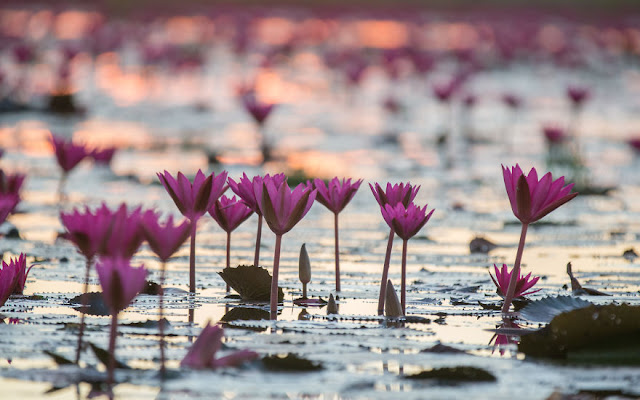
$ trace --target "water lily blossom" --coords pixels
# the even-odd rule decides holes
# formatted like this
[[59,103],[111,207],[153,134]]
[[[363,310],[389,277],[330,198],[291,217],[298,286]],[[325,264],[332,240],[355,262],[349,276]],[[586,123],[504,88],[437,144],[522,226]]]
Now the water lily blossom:
[[[503,264],[502,268],[500,269],[494,264],[495,277],[490,273],[491,278],[495,285],[499,294],[502,296],[506,295],[511,278],[512,271],[509,271],[506,264]],[[523,296],[538,292],[540,289],[529,291],[538,281],[540,277],[531,278],[531,272],[522,278],[521,274],[517,279],[516,288],[514,292],[514,298]]]
[[158,178],[165,188],[182,214],[190,220],[191,224],[190,276],[189,281],[190,292],[195,293],[196,288],[195,273],[195,248],[196,228],[198,219],[208,211],[227,188],[226,182],[228,173],[224,171],[217,175],[213,173],[207,177],[203,174],[199,169],[192,183],[179,171],[176,179],[169,172],[157,173]]
[[[240,224],[248,219],[252,213],[252,209],[239,200],[238,201],[234,195],[231,199],[223,195],[220,199],[219,198],[209,210],[211,216],[227,234],[226,247],[226,267],[230,269],[230,254],[231,234]],[[227,292],[229,291],[229,287],[227,284]]]
[[576,197],[579,193],[571,193],[574,184],[565,185],[564,177],[553,180],[551,173],[545,174],[540,180],[534,167],[525,176],[518,164],[514,167],[508,168],[502,166],[504,182],[513,213],[522,222],[522,229],[514,266],[502,310],[504,314],[508,311],[516,291],[517,281],[520,276],[520,266],[523,253],[528,225],[539,220],[554,210]]
[[[28,275],[33,265],[26,269],[26,258],[25,254],[21,253],[17,258],[11,258],[7,268],[14,268],[16,272],[16,282],[14,287],[13,294],[23,295],[24,289]],[[3,262],[3,268],[5,267],[4,260]]]
[[128,307],[135,297],[143,288],[145,284],[147,272],[143,265],[137,268],[132,267],[129,260],[118,258],[105,258],[96,264],[96,268],[101,286],[103,290],[103,299],[112,316],[109,345],[108,377],[107,381],[109,385],[113,382],[113,373],[115,365],[115,346],[117,334],[118,313]]
[[362,179],[356,181],[352,183],[350,179],[343,178],[341,182],[336,176],[332,180],[327,183],[320,179],[315,179],[313,185],[317,192],[316,200],[334,213],[334,235],[336,291],[340,291],[339,243],[338,236],[338,215],[346,206],[350,202],[362,183]]
[[275,180],[265,180],[261,189],[256,188],[256,198],[260,199],[259,206],[262,213],[267,224],[276,236],[273,272],[272,277],[270,307],[271,319],[276,319],[277,315],[278,287],[278,278],[280,255],[282,236],[293,228],[307,213],[315,200],[317,191],[310,186],[304,184],[300,184],[292,191],[286,183],[277,187]]
[[0,269],[0,307],[4,305],[7,300],[14,292],[18,277],[16,268],[10,266],[3,261],[2,264],[2,269]]
[[401,304],[402,312],[405,313],[406,309],[406,261],[408,240],[420,231],[425,224],[429,221],[434,211],[433,209],[427,213],[427,205],[421,208],[410,202],[406,207],[401,203],[399,203],[394,206],[387,204],[381,210],[383,217],[389,226],[403,241],[401,279]]
[[62,170],[62,173],[59,185],[59,196],[62,201],[63,198],[63,187],[67,177],[71,170],[72,170],[86,157],[90,154],[90,151],[83,145],[72,143],[74,142],[52,134],[50,139],[54,149],[54,151],[58,164]]
[[19,196],[15,194],[4,194],[0,193],[0,224],[4,222],[9,215],[14,212],[15,209],[20,200]]
[[5,194],[11,194],[15,195],[19,197],[20,191],[22,187],[26,176],[20,173],[12,174],[5,173],[1,168],[0,171],[0,193]]
[[244,350],[236,352],[224,357],[216,358],[216,353],[221,349],[224,332],[219,325],[211,325],[208,321],[207,324],[189,350],[187,354],[180,363],[180,367],[186,367],[194,369],[214,369],[224,367],[235,367],[240,365],[245,362],[254,360],[259,358],[259,354],[249,350]]
[[[380,207],[384,208],[387,203],[393,206],[401,202],[405,207],[414,200],[421,186],[414,186],[409,183],[401,183],[393,185],[387,183],[385,190],[377,183],[374,185],[369,185],[374,196]],[[394,236],[394,229],[391,227],[389,235],[383,268],[381,282],[378,305],[378,315],[383,315],[386,295],[385,294],[387,286],[388,274],[390,264],[390,260]]]
[[88,155],[90,157],[94,160],[96,164],[100,164],[102,165],[109,166],[114,156],[117,149],[114,147],[108,147],[103,149],[95,149],[91,151]]

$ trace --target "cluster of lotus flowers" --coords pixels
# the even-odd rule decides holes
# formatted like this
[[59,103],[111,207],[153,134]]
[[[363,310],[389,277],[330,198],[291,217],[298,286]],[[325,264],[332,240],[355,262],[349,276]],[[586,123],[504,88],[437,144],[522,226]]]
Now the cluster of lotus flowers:
[[[327,182],[317,179],[290,188],[284,174],[248,177],[245,173],[238,181],[228,177],[226,171],[206,175],[199,170],[192,181],[179,171],[176,177],[165,171],[156,175],[185,219],[176,223],[171,215],[163,223],[156,210],[130,209],[124,203],[114,210],[104,205],[94,210],[85,207],[59,213],[65,230],[64,237],[73,243],[86,260],[84,293],[88,291],[90,272],[94,263],[103,292],[103,299],[112,316],[109,350],[110,355],[109,382],[113,381],[114,354],[119,312],[127,308],[145,284],[147,272],[144,266],[131,266],[131,259],[145,240],[162,262],[160,286],[164,286],[165,264],[187,239],[191,238],[190,249],[189,290],[196,293],[195,241],[197,222],[207,212],[227,234],[227,267],[230,267],[231,233],[255,211],[258,217],[254,265],[258,266],[263,219],[276,237],[270,296],[271,319],[276,319],[278,308],[278,276],[282,237],[304,218],[316,200],[335,214],[335,271],[336,291],[340,291],[340,274],[338,228],[338,216],[358,191],[363,180],[340,179],[336,177]],[[565,185],[564,177],[554,180],[550,172],[539,178],[534,167],[526,175],[518,165],[510,168],[503,167],[503,178],[513,213],[522,222],[522,231],[513,269],[509,271],[505,264],[501,269],[494,265],[495,275],[491,277],[504,300],[503,312],[508,313],[513,298],[535,292],[530,290],[540,278],[520,275],[520,267],[528,226],[575,197],[578,193],[571,193],[573,184]],[[401,296],[399,316],[405,315],[406,299],[406,264],[408,240],[417,234],[428,222],[434,211],[413,202],[420,187],[405,183],[381,185],[375,182],[370,187],[390,231],[381,280],[378,313],[382,314],[391,284],[387,278],[394,235],[402,238]],[[215,353],[220,348],[222,329],[207,325],[181,364],[196,368],[210,368],[236,364],[256,357],[256,353],[245,351],[216,361]],[[0,270],[0,307],[12,293],[22,293],[27,275],[25,256],[21,255]],[[8,176],[0,172],[1,196],[17,196],[25,176]],[[161,370],[164,374],[164,341],[163,294],[160,290],[160,334]],[[73,146],[56,146],[56,155],[61,165],[78,150]],[[75,362],[80,359],[84,326],[84,313],[82,313]],[[229,187],[238,196],[228,197],[223,194]],[[85,307],[87,296],[82,296]]]

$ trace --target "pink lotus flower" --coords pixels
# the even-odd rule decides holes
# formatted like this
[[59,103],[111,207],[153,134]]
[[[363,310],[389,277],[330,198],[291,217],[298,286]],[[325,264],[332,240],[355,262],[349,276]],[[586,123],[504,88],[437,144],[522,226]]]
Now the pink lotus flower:
[[339,247],[338,234],[338,215],[346,206],[351,200],[359,188],[362,182],[362,178],[352,184],[350,179],[340,181],[337,177],[334,177],[327,185],[322,179],[315,179],[313,185],[317,191],[316,201],[318,201],[334,213],[335,265],[336,291],[340,291]]
[[182,214],[194,223],[211,208],[218,197],[223,194],[226,189],[227,172],[224,171],[216,176],[214,173],[207,177],[199,169],[192,184],[181,172],[178,172],[177,179],[174,179],[169,172],[165,171],[164,174],[157,173],[157,175],[163,185]]
[[550,144],[557,144],[561,143],[565,141],[567,137],[565,133],[564,129],[557,125],[551,124],[545,124],[542,128],[546,141]]
[[77,209],[73,209],[71,213],[60,212],[60,217],[62,224],[67,231],[63,234],[64,238],[74,243],[78,249],[88,260],[93,259],[100,249],[105,247],[113,226],[112,212],[104,205],[93,213],[86,206],[83,213]]
[[588,88],[576,86],[569,86],[567,89],[567,95],[569,99],[575,107],[579,107],[586,101],[590,98],[591,93]]
[[90,154],[89,150],[85,146],[76,144],[71,141],[68,141],[61,137],[55,135],[51,135],[51,141],[54,147],[55,155],[58,163],[63,171],[63,175],[67,174],[81,162],[84,158]]
[[14,287],[13,294],[23,295],[24,289],[28,275],[33,265],[26,269],[26,257],[22,252],[17,258],[10,259],[10,263],[7,265],[3,260],[3,268],[7,267],[15,269],[16,273],[16,282]]
[[458,88],[455,80],[451,80],[450,82],[437,84],[433,85],[432,90],[433,94],[440,103],[446,103],[450,102],[453,96],[456,92]]
[[[228,180],[229,186],[235,194],[239,196],[245,204],[255,212],[258,216],[258,224],[254,260],[254,266],[259,266],[259,261],[261,238],[263,219],[262,213],[259,206],[261,200],[263,183],[266,180],[273,180],[277,187],[285,183],[286,179],[284,174],[282,173],[271,176],[267,174],[263,177],[259,176],[255,176],[250,180],[244,172],[243,177],[237,182],[230,178]],[[257,193],[260,197],[256,197]]]
[[[374,197],[382,209],[388,204],[394,206],[400,203],[407,207],[415,198],[421,186],[413,186],[409,183],[403,183],[392,185],[388,182],[384,191],[378,183],[374,185],[369,184]],[[389,268],[394,236],[394,229],[391,227],[389,235],[383,268],[380,289],[378,307],[378,315],[383,315],[385,302]]]
[[224,171],[216,176],[214,173],[205,178],[204,174],[199,170],[196,175],[192,184],[180,171],[176,180],[166,171],[162,174],[157,174],[161,182],[171,197],[181,213],[191,221],[190,275],[189,284],[190,292],[195,293],[196,289],[195,272],[195,244],[197,220],[209,210],[217,199],[226,191],[227,172]]
[[0,193],[5,194],[13,194],[19,196],[21,188],[23,184],[25,179],[25,175],[17,173],[15,174],[7,174],[0,168]]
[[121,258],[103,258],[96,264],[96,268],[101,286],[103,290],[103,298],[112,315],[117,313],[127,308],[132,301],[143,288],[146,280],[147,272],[143,265],[137,268],[132,267],[129,260]]
[[271,319],[276,319],[277,313],[278,285],[278,277],[280,253],[282,236],[293,228],[307,213],[315,200],[317,191],[306,185],[300,184],[292,191],[287,184],[283,184],[277,187],[275,180],[265,180],[260,195],[256,189],[256,198],[261,198],[259,205],[261,211],[269,227],[276,235],[273,273],[271,289],[271,301],[270,305]]
[[434,211],[432,209],[427,215],[426,211],[427,205],[421,208],[412,203],[405,207],[401,202],[394,206],[387,204],[381,208],[382,215],[389,226],[399,237],[403,239],[402,263],[401,270],[401,308],[404,315],[406,308],[406,264],[407,246],[408,240],[416,234],[429,220]]
[[525,176],[519,166],[517,165],[511,169],[503,167],[503,177],[513,213],[522,223],[527,224],[534,223],[578,195],[578,193],[570,193],[574,184],[564,185],[564,176],[554,181],[550,172],[546,174],[539,180],[535,168],[530,169],[529,174]]
[[221,358],[216,359],[216,354],[222,346],[222,339],[224,335],[223,329],[217,325],[211,326],[208,321],[207,324],[189,350],[187,354],[180,363],[180,367],[187,367],[195,369],[214,369],[224,367],[236,367],[247,361],[251,361],[259,358],[259,354],[249,350],[242,350]]
[[[226,266],[230,268],[230,255],[231,233],[234,230],[251,215],[253,211],[241,201],[236,200],[236,196],[230,198],[223,196],[213,204],[215,205],[208,211],[211,216],[227,234],[226,247]],[[229,287],[227,284],[227,292],[229,291]]]
[[90,157],[98,164],[106,165],[109,166],[117,149],[114,147],[109,147],[100,150],[96,149],[92,150],[88,155]]
[[2,265],[2,269],[0,269],[0,307],[4,305],[7,300],[14,292],[15,287],[18,279],[17,269],[8,265],[3,260]]
[[142,219],[142,230],[151,250],[155,253],[162,262],[166,262],[176,252],[189,236],[191,231],[191,226],[188,220],[183,221],[180,225],[174,225],[173,216],[169,216],[164,225],[161,225],[157,213],[148,211],[143,214]]
[[627,142],[630,147],[636,152],[640,152],[640,137],[636,137],[638,138],[633,138],[628,140]]
[[141,245],[145,238],[142,226],[142,219],[143,213],[140,206],[129,212],[126,204],[122,203],[114,213],[104,204],[97,211],[98,214],[107,215],[111,215],[111,228],[103,246],[98,248],[98,254],[103,257],[114,258],[131,259]]
[[[495,277],[490,273],[491,278],[497,288],[498,293],[503,297],[506,295],[511,278],[512,272],[508,270],[507,266],[505,263],[500,270],[494,263]],[[536,277],[530,279],[532,273],[530,273],[523,278],[519,273],[514,293],[514,298],[523,296],[535,293],[541,290],[541,289],[526,292],[530,289],[537,283],[540,278]]]
[[0,224],[3,223],[6,219],[15,209],[20,200],[17,194],[0,194]]
[[516,110],[514,109],[519,109],[522,105],[523,101],[520,97],[512,93],[507,93],[503,94],[501,99],[504,104],[510,108]]
[[255,91],[249,90],[244,92],[241,96],[242,105],[245,109],[259,126],[263,125],[268,117],[271,113],[276,105],[272,103],[266,103],[259,100],[256,95]]

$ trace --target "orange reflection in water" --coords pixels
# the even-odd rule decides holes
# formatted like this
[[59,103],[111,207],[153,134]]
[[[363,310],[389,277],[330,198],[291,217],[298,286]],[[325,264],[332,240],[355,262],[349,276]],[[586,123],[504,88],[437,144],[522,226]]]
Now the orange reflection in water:
[[408,30],[405,24],[397,21],[389,20],[364,20],[356,23],[356,29],[359,43],[363,46],[367,47],[388,48],[395,48],[405,46],[408,41]]

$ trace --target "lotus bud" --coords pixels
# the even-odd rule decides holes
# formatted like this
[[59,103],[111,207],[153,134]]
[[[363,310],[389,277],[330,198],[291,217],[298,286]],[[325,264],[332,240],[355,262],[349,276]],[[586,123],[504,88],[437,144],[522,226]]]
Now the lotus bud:
[[333,294],[330,294],[327,306],[327,315],[338,314],[338,307],[337,305],[334,297]]
[[299,278],[302,283],[303,287],[303,294],[302,296],[305,300],[307,297],[307,285],[310,281],[311,277],[311,268],[310,261],[308,253],[306,249],[306,244],[303,244],[300,249],[299,262]]
[[401,317],[405,314],[403,314],[401,305],[391,281],[392,280],[387,280],[386,296],[385,303],[385,316],[394,318],[395,317]]

